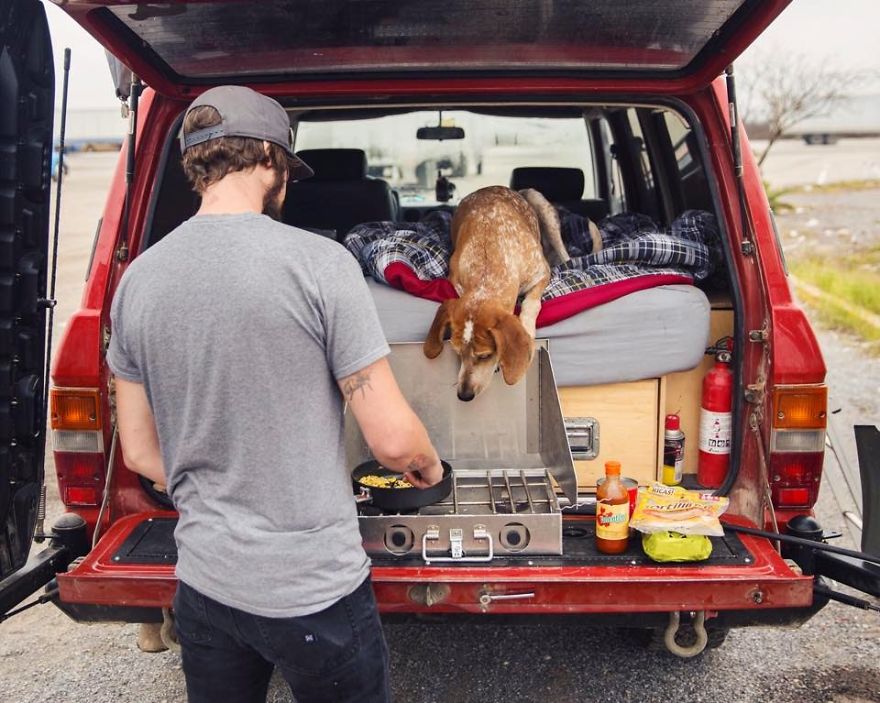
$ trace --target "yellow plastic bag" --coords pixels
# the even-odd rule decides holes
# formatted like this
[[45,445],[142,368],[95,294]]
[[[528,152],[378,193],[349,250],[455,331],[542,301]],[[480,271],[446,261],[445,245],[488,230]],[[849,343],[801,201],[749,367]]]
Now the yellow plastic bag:
[[710,538],[704,535],[684,535],[678,532],[663,531],[642,535],[642,544],[645,554],[654,561],[661,562],[688,562],[707,560],[712,552],[712,544]]
[[630,526],[646,534],[669,531],[690,535],[723,536],[723,530],[719,517],[728,509],[729,498],[687,490],[679,486],[671,486],[655,483],[646,488],[640,488],[634,512],[630,522]]

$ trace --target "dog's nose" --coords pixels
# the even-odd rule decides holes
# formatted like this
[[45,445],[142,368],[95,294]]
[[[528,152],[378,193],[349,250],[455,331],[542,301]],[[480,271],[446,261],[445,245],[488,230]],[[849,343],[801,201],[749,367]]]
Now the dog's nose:
[[475,396],[474,391],[469,389],[467,390],[460,389],[457,391],[457,395],[460,400],[465,402],[473,400]]

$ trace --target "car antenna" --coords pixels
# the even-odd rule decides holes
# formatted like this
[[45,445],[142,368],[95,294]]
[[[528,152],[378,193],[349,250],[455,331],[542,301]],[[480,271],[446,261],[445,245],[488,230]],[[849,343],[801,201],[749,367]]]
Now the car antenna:
[[[58,167],[56,186],[51,266],[48,296],[38,300],[38,305],[47,310],[45,366],[42,387],[42,397],[43,409],[41,423],[41,429],[45,437],[48,395],[51,367],[54,312],[57,302],[55,297],[60,221],[61,198],[64,168],[66,126],[71,55],[70,47],[64,49],[62,102],[61,109],[61,121],[59,130]],[[37,508],[34,541],[43,542],[46,510],[46,488],[44,480],[40,488],[39,502]],[[51,172],[51,151],[50,153],[50,174]]]
[[139,100],[144,85],[136,75],[132,73],[130,88],[128,116],[129,120],[125,179],[125,195],[120,229],[121,235],[121,242],[116,252],[116,259],[121,262],[127,261],[129,254],[128,242],[130,238],[128,233],[130,218],[132,189],[135,171],[136,137]]

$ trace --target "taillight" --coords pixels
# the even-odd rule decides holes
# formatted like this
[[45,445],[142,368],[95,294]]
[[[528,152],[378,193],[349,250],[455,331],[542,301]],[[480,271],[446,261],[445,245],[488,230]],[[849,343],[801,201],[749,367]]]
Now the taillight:
[[69,506],[95,506],[99,504],[103,493],[105,469],[100,395],[98,389],[62,388],[53,388],[50,395],[51,409],[50,415],[56,471],[60,493],[64,503]]
[[773,392],[770,464],[770,482],[772,499],[775,506],[781,508],[807,508],[816,503],[824,458],[825,434],[827,423],[827,387],[823,385],[804,386],[777,386]]

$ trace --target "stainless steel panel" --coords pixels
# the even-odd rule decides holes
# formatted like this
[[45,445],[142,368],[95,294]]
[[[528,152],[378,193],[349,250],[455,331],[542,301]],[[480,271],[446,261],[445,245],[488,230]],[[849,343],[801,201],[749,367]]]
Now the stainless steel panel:
[[[535,359],[523,380],[513,386],[506,385],[499,374],[487,389],[471,402],[461,402],[456,395],[455,388],[460,360],[448,344],[438,359],[430,360],[423,355],[421,344],[393,344],[390,359],[392,368],[403,393],[423,422],[439,454],[457,470],[520,469],[546,469],[571,501],[577,502],[577,480],[568,443],[546,343],[538,341]],[[372,457],[352,416],[347,412],[345,427],[347,461],[351,468]]]

